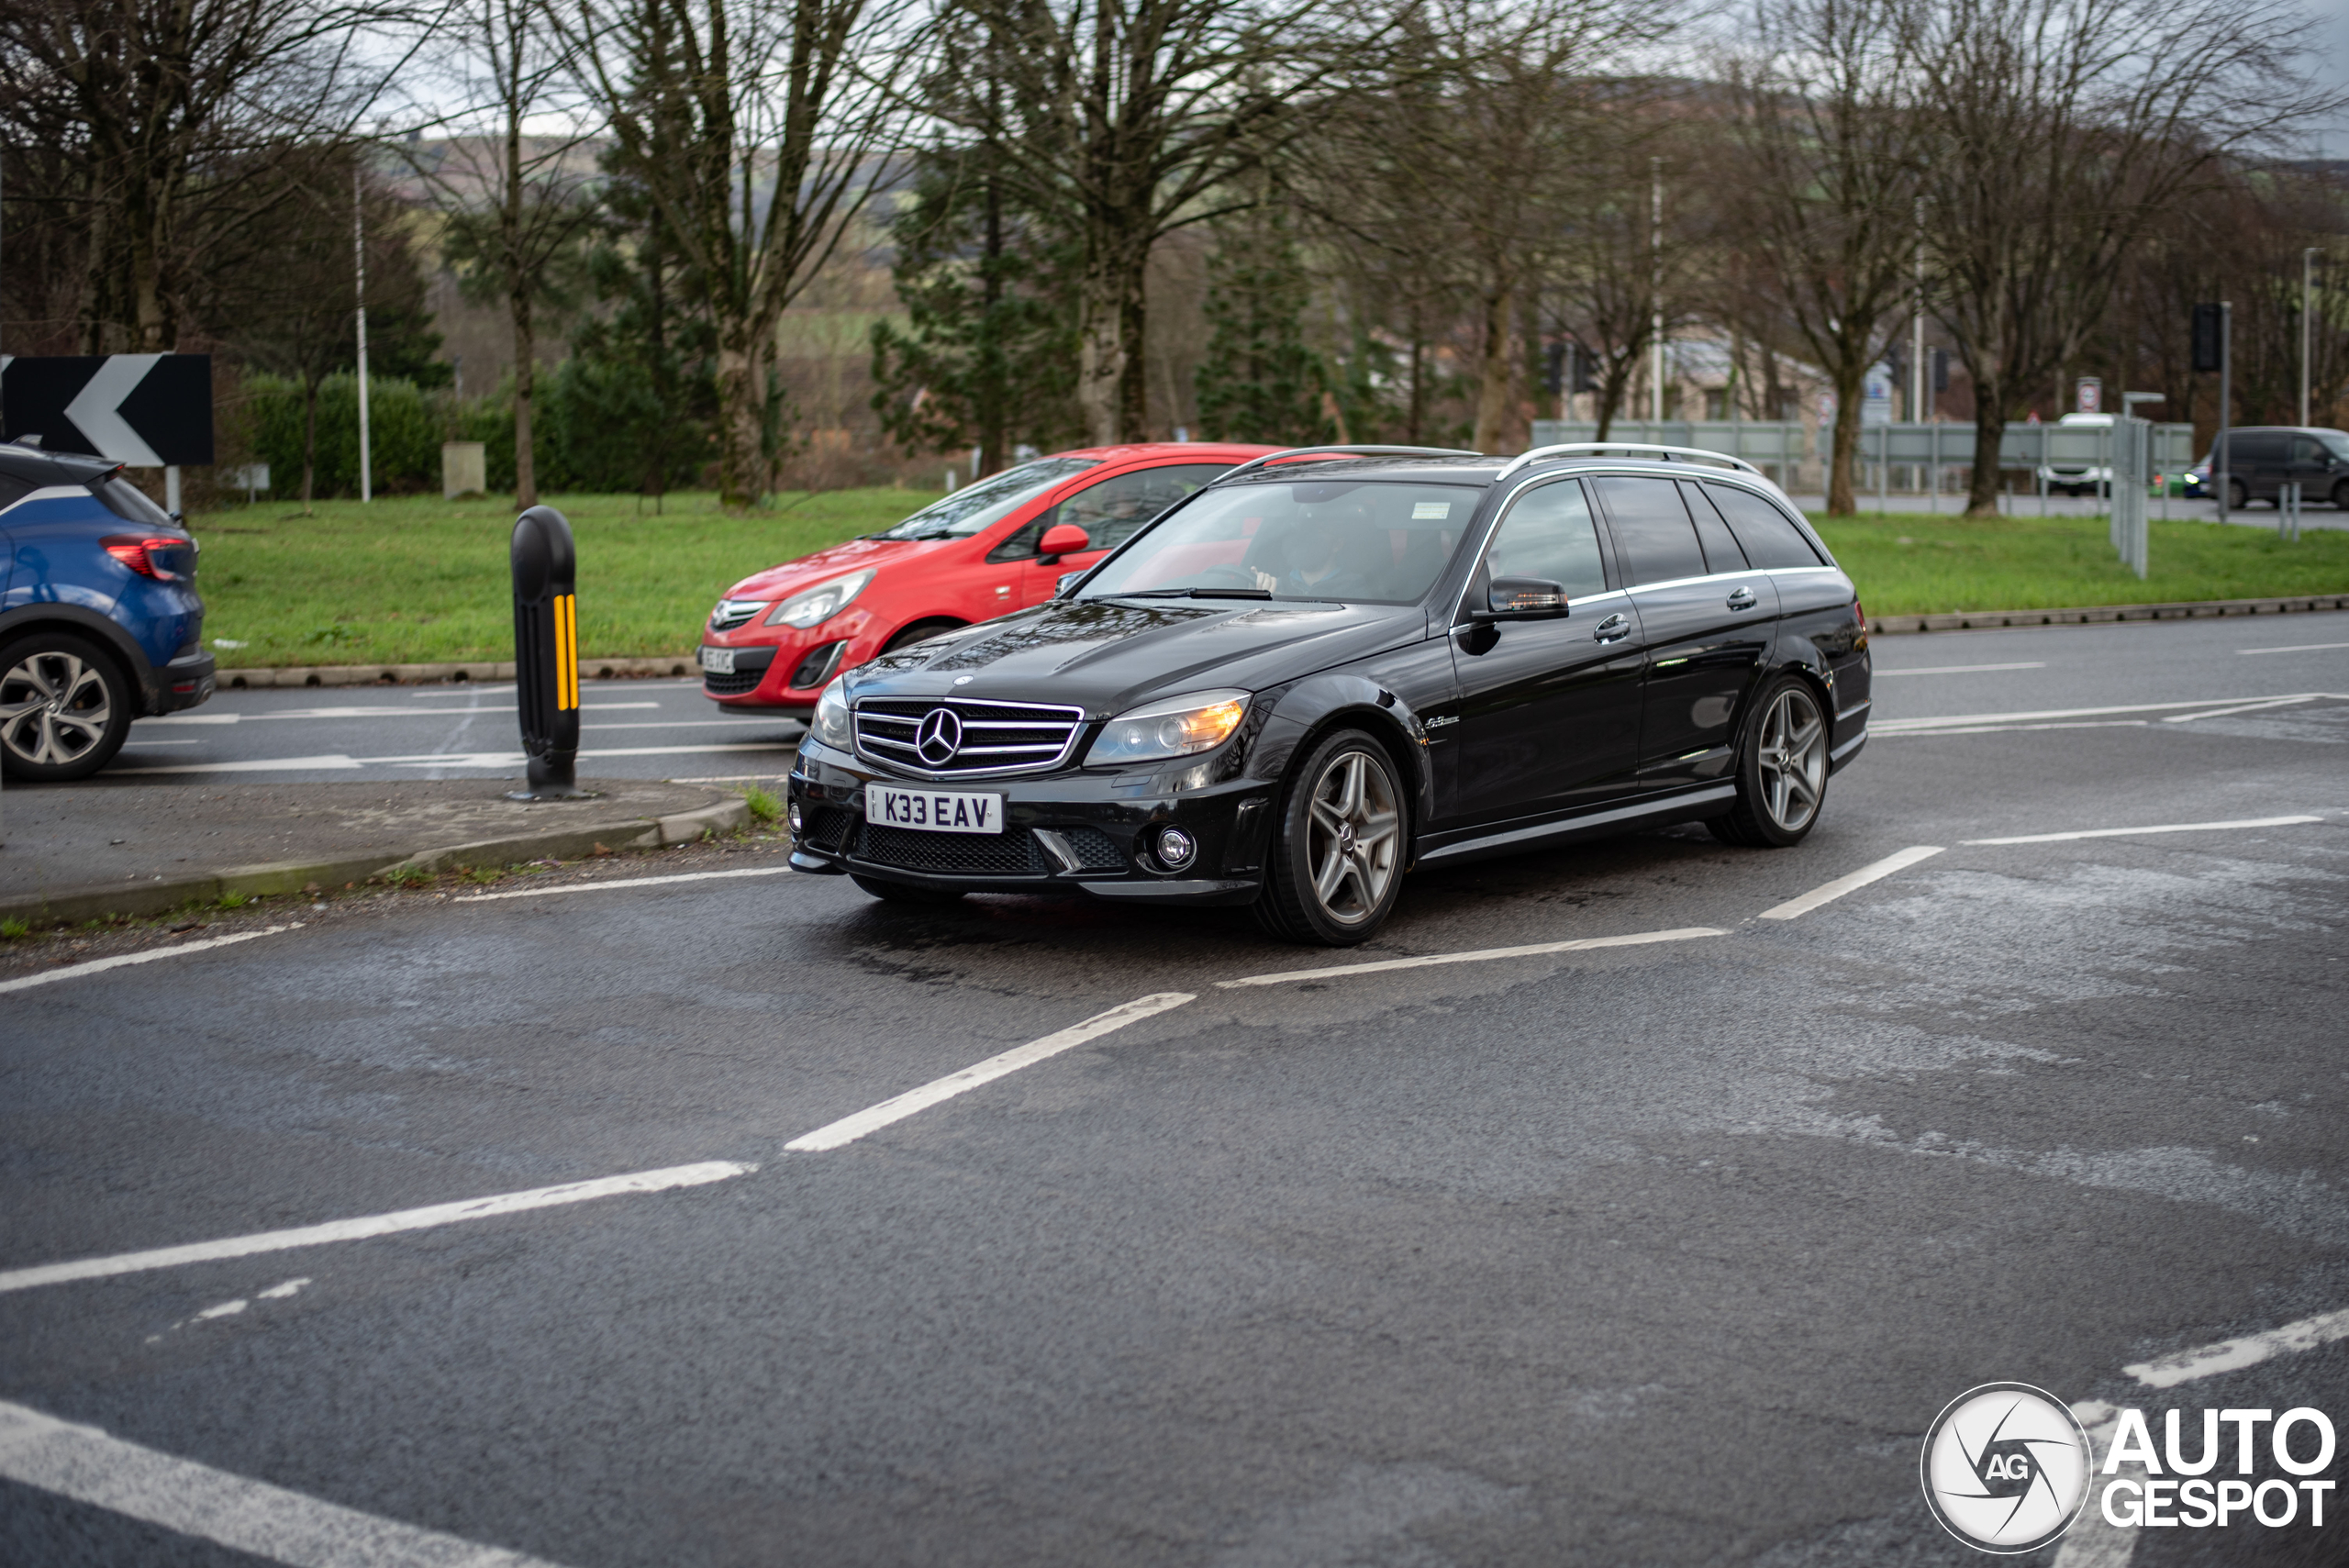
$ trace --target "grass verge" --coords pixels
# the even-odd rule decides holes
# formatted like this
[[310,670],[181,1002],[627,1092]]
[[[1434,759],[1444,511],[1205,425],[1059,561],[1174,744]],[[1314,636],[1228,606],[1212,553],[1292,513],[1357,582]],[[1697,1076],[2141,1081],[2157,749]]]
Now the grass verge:
[[[214,649],[223,668],[502,660],[514,657],[508,551],[514,512],[506,497],[448,503],[433,497],[399,497],[373,503],[321,502],[309,518],[284,503],[232,507],[192,519],[204,549],[200,585],[207,608],[205,636],[243,645]],[[672,495],[659,515],[629,495],[548,496],[570,520],[578,544],[580,648],[586,656],[664,655],[690,649],[715,598],[745,574],[898,521],[936,496],[910,490],[873,489],[781,496],[764,512],[729,517],[709,494]]]
[[2141,581],[2117,561],[2103,517],[2005,517],[1974,520],[1928,515],[1865,514],[1842,519],[1813,516],[1813,523],[1855,584],[1871,616],[2285,596],[2349,592],[2349,529],[2306,529],[2298,542],[2280,542],[2272,528],[2182,521],[2149,523],[2149,577]]
[[[511,659],[507,551],[513,511],[500,497],[449,504],[428,496],[319,504],[316,517],[293,517],[284,504],[233,508],[199,517],[207,637],[242,645],[215,650],[224,668]],[[1976,520],[1926,515],[1869,514],[1814,520],[1876,615],[2349,593],[2349,530],[2309,529],[2298,543],[2282,544],[2271,529],[2180,521],[2151,524],[2151,577],[2141,583],[2114,559],[2101,517],[2013,517]],[[552,496],[572,523],[579,544],[580,643],[588,657],[674,654],[691,647],[714,598],[748,573],[892,524],[936,497],[919,491],[873,489],[784,497],[764,513],[728,517],[709,494],[673,495],[657,516],[631,496]]]

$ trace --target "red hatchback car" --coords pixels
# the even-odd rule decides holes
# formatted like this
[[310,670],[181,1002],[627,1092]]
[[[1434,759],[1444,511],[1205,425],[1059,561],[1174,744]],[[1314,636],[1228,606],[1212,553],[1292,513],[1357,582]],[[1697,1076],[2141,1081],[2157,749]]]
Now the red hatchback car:
[[1049,600],[1063,576],[1091,565],[1156,516],[1237,464],[1278,449],[1238,444],[1157,443],[1081,450],[1039,458],[957,490],[893,528],[768,569],[733,585],[707,621],[699,655],[707,695],[727,706],[811,715],[821,689],[839,674],[890,649]]

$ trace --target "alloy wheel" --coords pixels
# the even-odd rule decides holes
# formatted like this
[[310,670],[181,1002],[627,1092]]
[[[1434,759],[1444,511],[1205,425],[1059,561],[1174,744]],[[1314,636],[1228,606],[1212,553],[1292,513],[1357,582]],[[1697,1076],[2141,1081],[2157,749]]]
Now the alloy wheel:
[[35,651],[0,676],[0,741],[20,761],[33,765],[70,765],[104,741],[112,718],[111,699],[104,674],[93,664],[73,653],[58,651]]
[[1807,688],[1791,685],[1778,693],[1765,717],[1757,756],[1764,806],[1777,828],[1791,834],[1804,828],[1820,808],[1828,766],[1826,728],[1818,704]]
[[1307,832],[1307,861],[1311,869],[1313,893],[1323,913],[1339,926],[1353,926],[1372,918],[1379,909],[1399,864],[1401,815],[1391,779],[1366,752],[1350,749],[1331,760],[1313,786]]

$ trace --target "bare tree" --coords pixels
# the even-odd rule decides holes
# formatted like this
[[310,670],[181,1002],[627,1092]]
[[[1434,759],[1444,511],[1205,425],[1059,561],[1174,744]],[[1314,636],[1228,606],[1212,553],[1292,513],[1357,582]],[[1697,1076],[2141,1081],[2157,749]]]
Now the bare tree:
[[539,308],[550,294],[551,264],[582,236],[595,214],[587,175],[588,144],[597,127],[584,114],[566,37],[537,0],[457,0],[444,17],[440,60],[458,106],[432,122],[447,139],[396,144],[415,173],[432,190],[451,219],[453,248],[486,273],[507,307],[513,333],[516,487],[518,508],[537,504],[533,430]]
[[1090,439],[1102,445],[1139,437],[1146,419],[1144,279],[1152,246],[1174,228],[1215,216],[1244,198],[1216,200],[1218,189],[1297,133],[1348,83],[1376,75],[1379,30],[1350,9],[1308,0],[1078,0],[1059,11],[1029,0],[952,0],[939,36],[939,53],[920,89],[926,111],[994,150],[1021,201],[1082,240],[1077,397]]
[[904,57],[906,11],[890,0],[583,0],[565,23],[585,83],[608,120],[629,177],[640,184],[702,284],[718,337],[721,504],[737,511],[757,504],[770,487],[774,452],[769,416],[776,331],[783,312],[813,279],[882,179],[897,115],[890,85],[858,69],[865,56],[885,63]]
[[1742,280],[1776,318],[1791,325],[1834,389],[1837,401],[1827,484],[1827,510],[1835,516],[1854,512],[1854,470],[1865,376],[1913,309],[1918,203],[1925,160],[1926,120],[1913,110],[1923,86],[1917,58],[1916,0],[1757,0],[1753,52],[1730,63],[1732,148],[1720,185],[1732,207]]
[[1920,59],[1934,89],[1920,104],[1932,148],[1925,188],[1939,277],[1937,307],[1972,376],[1976,402],[1976,452],[1967,515],[1993,514],[1999,478],[1995,455],[2006,423],[2077,353],[2106,316],[2125,256],[2183,204],[2210,188],[2227,155],[2274,142],[2338,100],[2305,83],[2294,64],[2310,24],[2292,0],[1965,0],[1920,11]]
[[417,8],[395,0],[179,0],[170,5],[128,0],[7,0],[0,6],[0,107],[18,131],[64,139],[75,186],[52,197],[73,206],[88,235],[77,311],[83,351],[167,351],[176,347],[188,295],[206,264],[208,240],[251,228],[291,186],[270,177],[270,152],[346,134],[396,72],[422,30]]
[[[1697,162],[1686,143],[1633,99],[1611,138],[1598,144],[1576,169],[1581,186],[1563,222],[1542,300],[1543,314],[1557,332],[1579,348],[1595,373],[1598,434],[1603,440],[1624,408],[1662,328],[1665,336],[1698,317],[1708,297],[1701,282],[1720,260],[1709,235],[1711,203],[1674,198],[1687,188],[1684,172]],[[1667,181],[1659,221],[1655,189],[1659,179]]]

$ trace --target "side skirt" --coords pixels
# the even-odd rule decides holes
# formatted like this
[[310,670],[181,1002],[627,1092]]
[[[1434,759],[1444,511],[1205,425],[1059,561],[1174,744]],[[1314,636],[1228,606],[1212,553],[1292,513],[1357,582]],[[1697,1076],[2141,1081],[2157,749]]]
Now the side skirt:
[[1553,844],[1606,836],[1632,826],[1658,826],[1717,816],[1735,800],[1738,785],[1728,782],[1578,816],[1486,834],[1418,853],[1417,865],[1464,862],[1539,844]]

